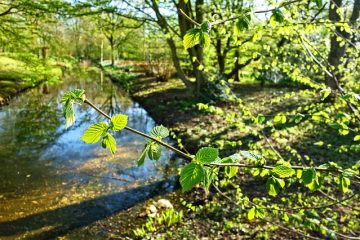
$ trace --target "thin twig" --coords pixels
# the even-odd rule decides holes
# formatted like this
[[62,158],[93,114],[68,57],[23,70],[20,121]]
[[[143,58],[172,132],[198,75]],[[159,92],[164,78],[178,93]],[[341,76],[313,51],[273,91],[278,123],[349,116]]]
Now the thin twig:
[[[292,1],[286,2],[282,4],[277,7],[269,9],[263,10],[254,11],[253,13],[255,14],[260,13],[264,13],[273,11],[280,8],[284,7],[293,3],[299,2],[302,0],[294,0]],[[225,23],[226,22],[238,19],[238,18],[242,17],[241,14],[240,16],[230,17],[232,18],[225,19],[221,21],[211,23],[212,26]]]
[[179,7],[179,11],[181,15],[182,15],[188,20],[192,23],[197,26],[200,26],[201,24],[197,22],[190,17],[180,8]]
[[[124,129],[146,138],[156,142],[165,147],[171,150],[188,159],[192,161],[193,157],[178,149],[177,149],[170,145],[155,138],[151,136],[134,129],[127,126]],[[84,102],[85,103],[86,103],[96,110],[98,112],[110,120],[111,120],[111,117],[93,104],[89,100],[85,99]]]

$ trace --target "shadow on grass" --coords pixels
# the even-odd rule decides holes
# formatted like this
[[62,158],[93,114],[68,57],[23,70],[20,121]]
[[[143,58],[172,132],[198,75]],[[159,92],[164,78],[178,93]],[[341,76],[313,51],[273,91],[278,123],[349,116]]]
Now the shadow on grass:
[[[121,192],[99,197],[59,208],[38,213],[7,222],[0,222],[0,239],[3,237],[9,237],[28,236],[26,239],[53,239],[71,232],[72,231],[91,224],[97,221],[111,216],[119,212],[127,209],[137,204],[146,200],[150,197],[156,196],[166,192],[166,184],[170,180],[153,183],[149,185],[128,190]],[[33,235],[30,231],[34,231]]]

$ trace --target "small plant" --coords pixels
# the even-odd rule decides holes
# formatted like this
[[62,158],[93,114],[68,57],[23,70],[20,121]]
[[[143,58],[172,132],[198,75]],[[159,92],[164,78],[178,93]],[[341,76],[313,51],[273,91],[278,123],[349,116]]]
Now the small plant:
[[182,220],[183,216],[183,214],[182,209],[178,212],[172,208],[166,208],[165,210],[160,213],[161,214],[153,217],[148,217],[147,221],[141,227],[134,230],[133,231],[135,236],[141,238],[145,237],[148,233],[156,232],[159,227],[163,226],[170,227],[178,223]]

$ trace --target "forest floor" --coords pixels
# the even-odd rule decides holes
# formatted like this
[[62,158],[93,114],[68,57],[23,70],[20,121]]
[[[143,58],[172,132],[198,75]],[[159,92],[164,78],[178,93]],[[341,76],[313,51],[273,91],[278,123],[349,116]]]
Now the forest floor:
[[44,82],[50,82],[56,80],[60,77],[62,72],[59,63],[53,61],[49,61],[43,64],[40,59],[35,59],[36,57],[32,55],[23,55],[25,56],[1,54],[0,57],[0,106],[7,104],[10,99],[17,94],[31,88],[35,87]]
[[[240,150],[246,150],[255,144],[269,145],[269,149],[275,150],[287,159],[293,159],[298,163],[307,163],[309,156],[315,158],[317,166],[326,161],[333,161],[346,165],[358,160],[358,151],[343,152],[341,147],[351,142],[348,137],[338,135],[336,130],[313,123],[312,119],[307,119],[299,124],[288,123],[277,126],[276,135],[263,128],[264,138],[260,138],[225,120],[224,115],[228,113],[236,113],[240,111],[236,103],[214,103],[212,110],[199,109],[199,102],[195,101],[179,79],[175,78],[162,82],[153,77],[149,77],[141,72],[114,68],[104,68],[112,80],[128,90],[134,100],[140,103],[157,122],[169,128],[178,144],[183,150],[193,154],[202,146],[211,146],[219,148],[221,156],[226,156]],[[258,239],[292,239],[307,238],[303,231],[295,229],[276,218],[269,220],[256,219],[251,221],[247,220],[247,213],[230,199],[236,199],[236,195],[243,192],[252,199],[268,197],[265,189],[266,181],[260,177],[252,177],[250,173],[240,172],[232,182],[222,182],[221,190],[212,188],[209,194],[205,194],[203,189],[199,188],[187,193],[183,193],[179,190],[147,201],[88,227],[93,232],[101,235],[124,238],[133,238],[135,229],[142,230],[142,238],[155,239]],[[232,83],[232,90],[243,102],[253,115],[263,114],[267,117],[272,118],[281,112],[290,113],[294,110],[304,109],[321,100],[321,94],[313,94],[306,90],[274,85],[262,87],[257,83],[250,84]],[[154,223],[152,218],[147,218],[143,213],[159,198],[165,198],[170,200],[174,206],[175,211],[184,211],[184,216],[182,222],[168,227],[163,224]],[[296,196],[289,190],[271,201],[286,204],[297,202]],[[307,194],[309,198],[317,199],[317,193],[310,192],[303,187],[302,191]],[[320,233],[312,232],[312,236],[321,237]],[[223,114],[213,114],[218,110]],[[324,146],[324,142],[330,143]]]
[[[339,135],[335,129],[317,124],[310,118],[303,121],[299,124],[294,124],[289,121],[276,127],[277,133],[270,132],[265,127],[262,131],[265,137],[261,138],[246,131],[242,131],[240,127],[230,123],[223,117],[227,113],[237,113],[241,111],[235,103],[214,103],[212,110],[199,108],[199,102],[193,100],[192,96],[178,78],[172,78],[165,82],[158,81],[153,77],[134,71],[136,78],[124,78],[124,71],[108,68],[107,72],[111,75],[112,80],[127,88],[133,98],[143,106],[158,124],[162,124],[170,129],[178,143],[179,147],[193,155],[202,146],[211,146],[219,148],[222,158],[239,150],[246,150],[255,144],[268,145],[270,150],[278,151],[284,159],[293,159],[298,163],[306,163],[310,157],[316,160],[315,164],[319,165],[324,162],[333,161],[345,166],[358,160],[358,150],[352,151],[342,151],[342,146],[351,145],[351,138]],[[204,237],[211,239],[251,239],[256,238],[285,239],[293,239],[304,238],[303,232],[294,229],[281,223],[277,219],[248,221],[243,215],[247,215],[230,201],[229,197],[234,198],[236,187],[226,183],[222,189],[225,193],[212,189],[209,195],[205,196],[201,188],[188,193],[175,192],[162,197],[170,199],[174,204],[176,209],[182,209],[186,212],[184,221],[180,224],[170,228],[160,227],[154,233],[148,232],[147,238],[174,239],[198,239]],[[259,83],[248,84],[238,83],[233,83],[231,87],[236,96],[242,99],[243,104],[247,107],[253,116],[263,114],[268,118],[272,118],[282,112],[289,113],[301,109],[306,110],[308,106],[321,103],[321,93],[314,94],[307,90],[275,85],[261,87]],[[261,198],[266,197],[265,180],[245,173],[240,173],[233,182],[240,185],[242,191],[252,198]],[[118,231],[125,236],[132,236],[132,230],[142,222],[145,224],[148,220],[141,218],[136,223],[129,221],[128,228]],[[272,201],[282,203],[285,195],[291,201],[296,201],[288,192]],[[303,189],[311,197],[316,197],[316,193]],[[128,211],[141,211],[142,207],[138,206]],[[177,199],[179,195],[183,196],[184,200]],[[153,199],[144,204],[149,206]],[[321,238],[317,232],[312,235]],[[118,215],[119,219],[125,218]],[[214,114],[217,110],[220,114]],[[330,143],[325,146],[324,142]]]

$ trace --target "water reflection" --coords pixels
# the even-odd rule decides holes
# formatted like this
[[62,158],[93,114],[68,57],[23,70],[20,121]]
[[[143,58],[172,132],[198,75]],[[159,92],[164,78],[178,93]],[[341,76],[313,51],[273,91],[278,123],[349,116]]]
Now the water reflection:
[[[66,75],[63,83],[49,87],[49,93],[44,95],[41,88],[31,90],[15,99],[7,106],[0,110],[0,226],[6,226],[21,219],[21,224],[25,224],[25,228],[34,231],[41,231],[31,223],[31,216],[52,209],[60,209],[71,204],[75,205],[90,199],[97,199],[101,202],[102,196],[118,196],[122,203],[114,205],[114,212],[135,204],[130,196],[137,192],[128,190],[145,187],[159,181],[163,181],[176,174],[174,163],[169,161],[170,153],[164,149],[162,158],[158,162],[146,161],[144,167],[136,167],[136,160],[145,143],[144,139],[129,132],[123,131],[116,134],[118,148],[115,157],[111,157],[106,149],[102,149],[98,144],[88,145],[79,140],[85,129],[92,123],[105,119],[86,106],[81,106],[76,109],[77,120],[75,125],[66,131],[64,124],[64,120],[61,115],[60,99],[64,92],[76,88],[82,88],[86,90],[86,96],[105,111],[111,115],[118,113],[123,113],[129,116],[129,126],[148,133],[155,123],[139,105],[135,103],[122,91],[115,86],[98,71],[86,72],[77,71]],[[13,236],[5,232],[4,228],[0,228],[0,237],[8,238],[25,236],[23,232],[18,232]],[[158,191],[172,191],[173,182],[166,184],[162,184]]]

